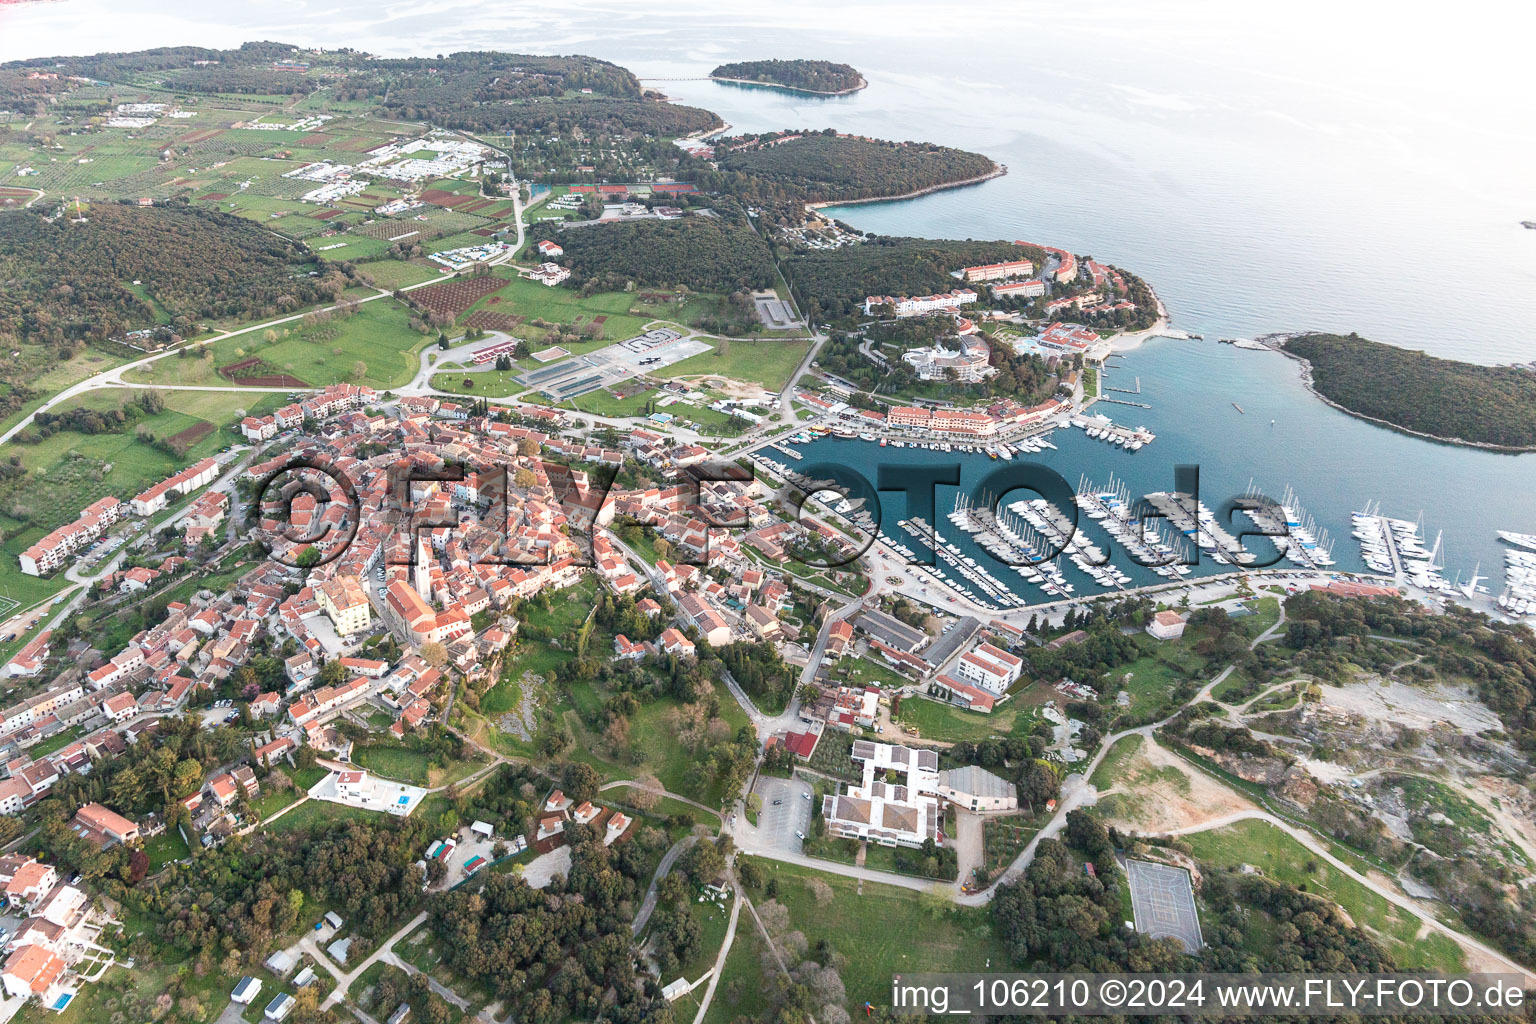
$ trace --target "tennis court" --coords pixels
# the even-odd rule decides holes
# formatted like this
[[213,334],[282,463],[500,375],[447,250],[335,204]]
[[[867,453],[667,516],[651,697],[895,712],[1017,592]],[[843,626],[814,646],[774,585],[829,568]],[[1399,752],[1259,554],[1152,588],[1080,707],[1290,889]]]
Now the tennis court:
[[1203,945],[1189,872],[1183,869],[1147,861],[1129,860],[1126,864],[1136,931],[1155,938],[1170,937],[1178,939],[1189,953],[1195,952]]

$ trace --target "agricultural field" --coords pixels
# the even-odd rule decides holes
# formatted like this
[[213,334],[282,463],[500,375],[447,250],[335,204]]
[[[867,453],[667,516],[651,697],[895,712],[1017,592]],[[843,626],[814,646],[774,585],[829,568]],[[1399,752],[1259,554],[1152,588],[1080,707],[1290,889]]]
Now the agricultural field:
[[[29,524],[24,530],[6,530],[8,541],[23,539],[22,549],[53,528],[73,520],[83,506],[110,493],[124,501],[153,483],[237,440],[233,436],[216,429],[199,440],[179,460],[141,440],[137,435],[139,427],[166,438],[204,421],[220,428],[234,422],[237,398],[206,392],[167,392],[165,411],[142,419],[128,432],[85,435],[63,430],[33,444],[11,443],[13,453],[19,455],[29,474],[18,483],[0,489],[0,511],[9,519]],[[117,406],[126,400],[121,392],[95,392],[69,403],[70,407],[100,409]],[[246,410],[259,408],[252,402]]]
[[381,259],[360,264],[357,269],[366,275],[378,288],[393,289],[413,285],[439,277],[442,271],[434,265],[426,266],[415,262],[392,259]]
[[501,290],[507,284],[503,279],[489,275],[479,276],[461,276],[415,290],[411,294],[412,302],[423,309],[456,317],[474,307],[487,297]]

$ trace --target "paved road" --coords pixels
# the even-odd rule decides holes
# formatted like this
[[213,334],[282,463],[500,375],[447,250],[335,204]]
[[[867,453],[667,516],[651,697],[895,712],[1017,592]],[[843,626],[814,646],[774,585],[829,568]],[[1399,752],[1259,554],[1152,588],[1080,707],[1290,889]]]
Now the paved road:
[[429,915],[424,911],[414,917],[404,926],[391,936],[371,955],[359,963],[357,967],[344,975],[329,967],[329,961],[324,961],[331,972],[339,980],[337,986],[322,1004],[321,1009],[328,1009],[346,998],[350,984],[375,962],[391,954],[395,944],[426,921]]
[[704,995],[701,999],[693,1024],[702,1024],[715,993],[727,958],[734,940],[742,905],[744,899],[738,887],[728,923],[728,930],[710,974],[710,979]]
[[630,779],[612,781],[601,786],[598,792],[603,792],[622,787],[630,787],[663,796],[685,804],[714,816],[718,819],[723,817],[718,809],[713,808],[683,796],[658,788],[642,785],[639,781]]
[[697,836],[689,835],[678,841],[665,853],[654,874],[641,907],[632,924],[632,934],[637,935],[643,930],[656,905],[659,881],[667,876],[680,855],[696,842]]

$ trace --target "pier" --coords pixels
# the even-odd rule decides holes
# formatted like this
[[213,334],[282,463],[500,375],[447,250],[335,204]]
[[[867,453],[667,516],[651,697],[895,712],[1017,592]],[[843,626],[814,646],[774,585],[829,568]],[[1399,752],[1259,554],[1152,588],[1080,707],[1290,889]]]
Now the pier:
[[1187,537],[1199,548],[1209,553],[1217,562],[1244,565],[1251,561],[1251,556],[1242,548],[1241,544],[1220,526],[1204,503],[1195,501],[1191,495],[1180,492],[1158,492],[1146,495],[1147,502],[1167,517],[1175,529]]
[[[1105,396],[1101,396],[1096,400],[1104,402],[1136,407],[1144,409],[1149,409],[1153,408],[1149,404],[1121,399]],[[1108,389],[1111,390],[1122,390],[1120,389]],[[1137,393],[1135,392],[1123,392],[1126,393]]]

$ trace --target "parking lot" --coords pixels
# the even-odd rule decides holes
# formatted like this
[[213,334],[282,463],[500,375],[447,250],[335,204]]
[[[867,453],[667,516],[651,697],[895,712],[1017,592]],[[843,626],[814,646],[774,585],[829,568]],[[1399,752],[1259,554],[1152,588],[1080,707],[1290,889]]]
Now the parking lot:
[[763,799],[758,825],[760,843],[763,847],[800,854],[803,842],[796,833],[804,834],[809,826],[812,814],[811,785],[805,781],[764,776],[759,779],[756,789]]
[[520,382],[558,400],[579,396],[646,373],[656,373],[676,362],[712,349],[708,342],[684,338],[675,330],[660,328],[586,354],[569,358],[530,370],[519,377]]

